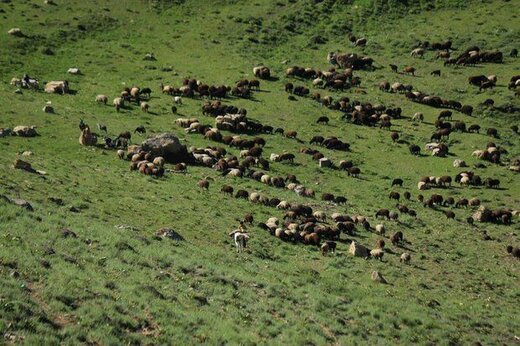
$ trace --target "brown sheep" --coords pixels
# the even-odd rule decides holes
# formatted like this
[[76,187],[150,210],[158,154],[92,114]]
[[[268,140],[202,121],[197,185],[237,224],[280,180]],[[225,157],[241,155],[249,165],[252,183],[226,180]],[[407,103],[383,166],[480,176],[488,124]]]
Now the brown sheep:
[[234,190],[232,186],[227,185],[223,185],[225,186],[222,186],[221,191],[222,193],[232,195]]
[[413,75],[411,76],[415,76],[415,73],[416,69],[414,67],[408,66],[403,69],[403,73],[407,73]]
[[197,185],[202,189],[208,190],[209,188],[209,181],[207,179],[203,179],[199,181]]

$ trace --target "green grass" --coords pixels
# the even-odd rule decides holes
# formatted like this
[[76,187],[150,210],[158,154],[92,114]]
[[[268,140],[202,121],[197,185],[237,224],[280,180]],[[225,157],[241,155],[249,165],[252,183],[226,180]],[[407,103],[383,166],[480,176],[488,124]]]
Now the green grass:
[[[97,1],[82,2],[73,0],[46,7],[39,1],[14,1],[0,4],[0,76],[0,127],[36,125],[40,138],[0,137],[3,158],[0,167],[0,194],[27,199],[36,210],[32,213],[0,201],[0,330],[5,342],[59,344],[190,344],[203,342],[241,344],[467,344],[478,341],[484,344],[514,344],[520,325],[517,317],[519,262],[505,252],[506,244],[520,245],[518,219],[510,226],[483,223],[470,228],[464,221],[473,211],[455,208],[456,220],[447,220],[441,212],[424,208],[416,200],[416,183],[422,175],[454,175],[461,170],[451,166],[454,158],[462,158],[471,166],[478,161],[470,155],[492,139],[484,134],[452,133],[448,158],[410,156],[406,144],[393,144],[388,131],[354,125],[340,120],[341,113],[326,109],[310,99],[288,100],[282,86],[288,81],[309,86],[310,82],[284,78],[284,70],[292,64],[327,69],[326,53],[334,49],[367,54],[375,59],[378,70],[358,72],[365,94],[319,91],[337,98],[344,95],[357,100],[402,107],[405,119],[392,121],[401,138],[421,146],[428,142],[439,110],[407,101],[404,96],[379,92],[377,85],[381,80],[405,82],[419,90],[475,106],[474,118],[455,112],[453,119],[498,128],[501,138],[494,141],[508,150],[505,163],[520,154],[520,140],[508,128],[519,121],[519,114],[504,114],[478,105],[491,96],[497,105],[520,104],[506,84],[511,76],[518,73],[518,60],[506,57],[504,64],[444,68],[430,51],[423,60],[408,56],[417,40],[439,41],[451,38],[458,51],[475,44],[487,50],[498,49],[507,54],[520,39],[520,26],[515,11],[518,1],[476,1],[467,6],[443,0],[430,10],[426,1],[409,7],[394,2],[342,1],[240,1],[133,2]],[[112,151],[78,145],[80,118],[92,126],[103,122],[112,135],[144,125],[149,133],[174,132],[189,146],[217,145],[174,125],[170,98],[157,92],[160,81],[177,86],[187,76],[212,84],[232,84],[240,78],[252,78],[252,66],[263,63],[270,67],[278,81],[264,81],[252,100],[228,99],[223,102],[247,108],[249,117],[277,127],[298,131],[298,137],[307,141],[315,134],[335,135],[350,143],[352,151],[344,153],[318,148],[334,161],[351,158],[362,170],[361,179],[350,178],[343,171],[319,169],[309,156],[298,153],[301,144],[276,135],[266,135],[265,156],[285,150],[296,154],[296,165],[273,163],[270,175],[295,174],[303,184],[317,190],[317,199],[300,198],[292,192],[268,187],[253,180],[224,177],[208,168],[190,166],[187,174],[171,174],[157,180],[129,171],[127,161],[118,160]],[[398,263],[403,250],[390,245],[383,262],[354,258],[347,253],[348,244],[339,243],[337,255],[323,258],[315,247],[285,243],[252,226],[251,239],[247,252],[237,255],[228,234],[243,214],[252,212],[257,223],[284,212],[221,195],[218,190],[224,184],[313,206],[316,210],[365,214],[375,226],[374,211],[395,206],[387,197],[391,190],[410,191],[413,197],[407,204],[418,212],[418,219],[402,216],[399,223],[385,222],[389,234],[402,229],[412,256],[411,266]],[[468,188],[435,189],[422,193],[465,198],[478,197],[489,207],[520,208],[520,180],[506,165],[491,165],[477,172],[483,177],[499,177],[502,189]],[[144,114],[135,106],[122,112],[94,103],[95,94],[107,94],[111,100],[127,85],[150,86],[153,91],[150,110],[157,114]],[[22,95],[14,94],[10,79],[26,72],[43,80],[68,79],[76,95],[51,95],[24,90]],[[185,99],[178,113],[212,125],[214,120],[201,114],[201,99]],[[498,87],[481,93],[466,82],[469,75],[497,74]],[[18,156],[47,173],[45,178],[9,167]],[[154,231],[169,226],[181,234],[187,241],[155,240]],[[335,207],[319,201],[324,191],[348,197],[348,206]],[[391,63],[416,66],[418,77],[395,75],[386,66]],[[365,49],[352,47],[346,38],[350,31],[369,40]],[[356,240],[372,248],[379,236],[360,230]],[[195,183],[204,176],[214,177],[208,192],[200,192]],[[376,285],[369,278],[373,270],[379,270],[391,284]],[[425,123],[415,127],[408,118],[418,111],[425,113]],[[19,26],[29,37],[13,38],[5,32]],[[390,189],[391,178],[403,177],[406,187]],[[49,99],[57,114],[44,114],[41,109]],[[328,126],[314,124],[321,114],[332,118]],[[66,75],[68,67],[80,67],[83,76]],[[78,238],[62,238],[63,227],[73,230]],[[318,34],[328,40],[319,46],[310,40]],[[142,60],[148,51],[156,54],[156,63]],[[441,78],[430,77],[430,71],[441,67]],[[51,202],[48,197],[63,198],[63,207]],[[35,155],[23,158],[18,153],[30,149]],[[492,241],[481,240],[483,229],[491,235]],[[54,55],[42,54],[43,48],[52,48]],[[71,205],[81,212],[70,212]]]

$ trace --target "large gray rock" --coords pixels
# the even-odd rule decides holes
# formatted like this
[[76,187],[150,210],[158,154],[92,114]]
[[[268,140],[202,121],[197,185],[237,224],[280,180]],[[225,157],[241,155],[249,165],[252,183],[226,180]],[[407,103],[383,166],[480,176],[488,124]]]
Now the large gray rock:
[[143,150],[149,152],[154,156],[160,156],[164,157],[167,162],[173,163],[186,162],[191,161],[186,146],[181,144],[178,138],[174,134],[168,133],[165,133],[149,138],[142,143],[141,148]]

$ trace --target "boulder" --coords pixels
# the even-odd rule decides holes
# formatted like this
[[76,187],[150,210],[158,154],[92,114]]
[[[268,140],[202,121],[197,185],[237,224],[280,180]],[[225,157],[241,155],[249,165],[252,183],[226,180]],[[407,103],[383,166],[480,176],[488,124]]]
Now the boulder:
[[371,277],[372,281],[373,281],[386,284],[387,282],[385,278],[377,271],[373,271],[371,275]]
[[465,161],[460,159],[455,159],[453,163],[453,167],[467,167],[467,165]]
[[480,222],[488,222],[492,220],[492,211],[483,205],[479,207],[479,208],[472,216],[473,220]]
[[13,129],[13,133],[14,133],[19,136],[24,137],[34,137],[38,135],[38,134],[36,131],[35,127],[31,126],[32,127],[26,126],[17,126]]
[[155,234],[156,237],[159,238],[167,238],[178,241],[184,241],[184,238],[178,233],[174,230],[169,228],[160,228]]
[[155,157],[160,156],[164,157],[165,160],[170,163],[190,162],[194,159],[188,153],[186,146],[181,144],[178,138],[174,134],[168,133],[163,133],[145,140],[141,145],[141,149],[147,152],[149,152]]
[[350,246],[349,249],[349,253],[357,257],[365,257],[363,258],[369,257],[369,252],[368,248],[364,247],[364,246],[359,244],[354,241],[353,241]]

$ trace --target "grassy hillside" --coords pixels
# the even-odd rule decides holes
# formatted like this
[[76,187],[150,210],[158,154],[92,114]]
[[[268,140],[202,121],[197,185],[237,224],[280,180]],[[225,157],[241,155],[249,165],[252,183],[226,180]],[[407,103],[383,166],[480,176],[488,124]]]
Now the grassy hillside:
[[[477,197],[488,207],[520,209],[520,181],[518,175],[508,170],[510,160],[520,155],[520,137],[509,129],[520,120],[520,116],[480,105],[491,97],[497,106],[520,106],[519,98],[506,86],[511,76],[519,73],[520,61],[507,55],[520,41],[517,1],[419,2],[412,5],[395,1],[128,1],[56,1],[57,5],[46,5],[41,1],[4,1],[0,3],[0,128],[34,124],[41,136],[33,138],[0,137],[3,159],[0,168],[0,194],[29,201],[34,208],[33,213],[0,199],[0,330],[4,343],[37,344],[225,344],[414,344],[518,344],[519,261],[505,252],[506,245],[520,246],[518,216],[510,226],[486,223],[469,226],[465,220],[475,210],[450,208],[424,208],[415,197],[437,193],[457,199]],[[345,171],[319,168],[316,162],[298,150],[305,145],[278,135],[266,135],[265,157],[285,151],[296,154],[295,164],[271,163],[271,176],[295,174],[302,183],[317,190],[314,200],[249,179],[225,177],[210,168],[190,166],[187,174],[168,174],[159,180],[129,170],[129,162],[117,159],[115,151],[78,145],[80,118],[92,126],[105,123],[111,136],[144,124],[146,136],[132,135],[135,144],[156,133],[173,132],[188,146],[221,145],[237,157],[240,151],[186,132],[173,122],[178,117],[196,117],[205,124],[214,124],[214,119],[201,114],[202,99],[184,99],[176,115],[171,114],[172,97],[159,93],[159,83],[179,86],[186,76],[212,84],[233,84],[241,78],[253,79],[252,68],[260,63],[270,67],[276,81],[261,81],[261,90],[250,99],[228,98],[222,102],[246,108],[248,117],[285,130],[295,130],[306,143],[316,134],[336,136],[352,144],[349,152],[331,151],[314,145],[335,163],[348,158],[361,168],[360,179],[348,177]],[[322,257],[317,247],[282,242],[256,226],[250,227],[251,240],[245,253],[237,254],[229,234],[247,211],[255,216],[255,224],[273,216],[282,218],[285,212],[220,194],[223,185],[310,205],[316,210],[367,215],[372,225],[382,222],[387,227],[387,249],[383,262],[360,259],[347,254],[349,243],[343,234],[335,256]],[[420,145],[424,156],[410,156],[407,144],[393,143],[387,129],[354,125],[341,119],[341,114],[305,97],[289,101],[283,87],[288,82],[312,88],[311,82],[284,77],[284,70],[291,65],[328,69],[327,52],[336,50],[368,55],[375,59],[375,71],[356,71],[362,86],[342,92],[319,90],[322,94],[402,108],[405,118],[391,121],[402,140]],[[473,118],[454,111],[454,119],[482,126],[481,134],[453,133],[448,142],[450,154],[447,158],[431,157],[424,151],[440,110],[408,101],[404,96],[379,91],[379,81],[411,83],[415,89],[474,106]],[[504,64],[482,64],[472,67],[445,67],[430,50],[422,60],[409,55],[418,41],[440,41],[452,39],[456,54],[473,45],[505,52]],[[460,157],[480,176],[500,178],[500,189],[454,186],[417,192],[417,181],[424,175],[454,175],[462,171],[451,164]],[[97,93],[115,98],[125,86],[149,86],[153,91],[148,115],[134,105],[117,113],[113,107],[94,103]],[[75,94],[53,95],[26,90],[16,95],[9,81],[26,73],[43,81],[68,79]],[[397,209],[388,195],[391,190],[412,192],[412,200],[402,202],[418,212],[417,218],[401,214],[398,222],[378,221],[373,216],[379,208]],[[486,169],[472,168],[479,161],[470,154],[477,149],[484,149],[490,140],[507,149],[500,166],[486,162]],[[481,92],[467,83],[468,76],[497,74],[497,88]],[[359,227],[354,239],[372,249],[381,237]],[[186,241],[157,240],[153,234],[162,227],[174,228]],[[17,157],[30,162],[34,168],[48,173],[44,177],[10,167]],[[346,207],[321,202],[324,191],[349,198]],[[417,67],[416,77],[392,73],[387,64]],[[408,243],[404,249],[391,245],[388,236],[402,230]],[[347,37],[351,34],[369,39],[366,48],[353,47]],[[376,284],[369,279],[375,269],[387,278],[389,285]],[[196,181],[211,176],[209,192],[199,190]],[[425,123],[415,125],[409,120],[415,112],[425,113]],[[413,256],[410,266],[399,262],[399,256],[406,250]],[[17,26],[27,35],[21,39],[6,34]],[[499,140],[484,135],[488,127],[498,128]],[[403,178],[404,188],[390,188],[393,177]],[[41,108],[50,100],[57,113],[45,114]],[[68,67],[79,67],[84,74],[75,76],[67,74]],[[331,119],[329,125],[317,125],[316,118],[325,115]],[[453,209],[456,219],[448,221],[442,211]],[[429,76],[434,69],[442,69],[442,77]],[[142,60],[151,51],[158,61]],[[65,236],[63,229],[72,230],[76,236]],[[33,151],[32,157],[21,156],[22,151]],[[484,241],[483,230],[492,238]]]

